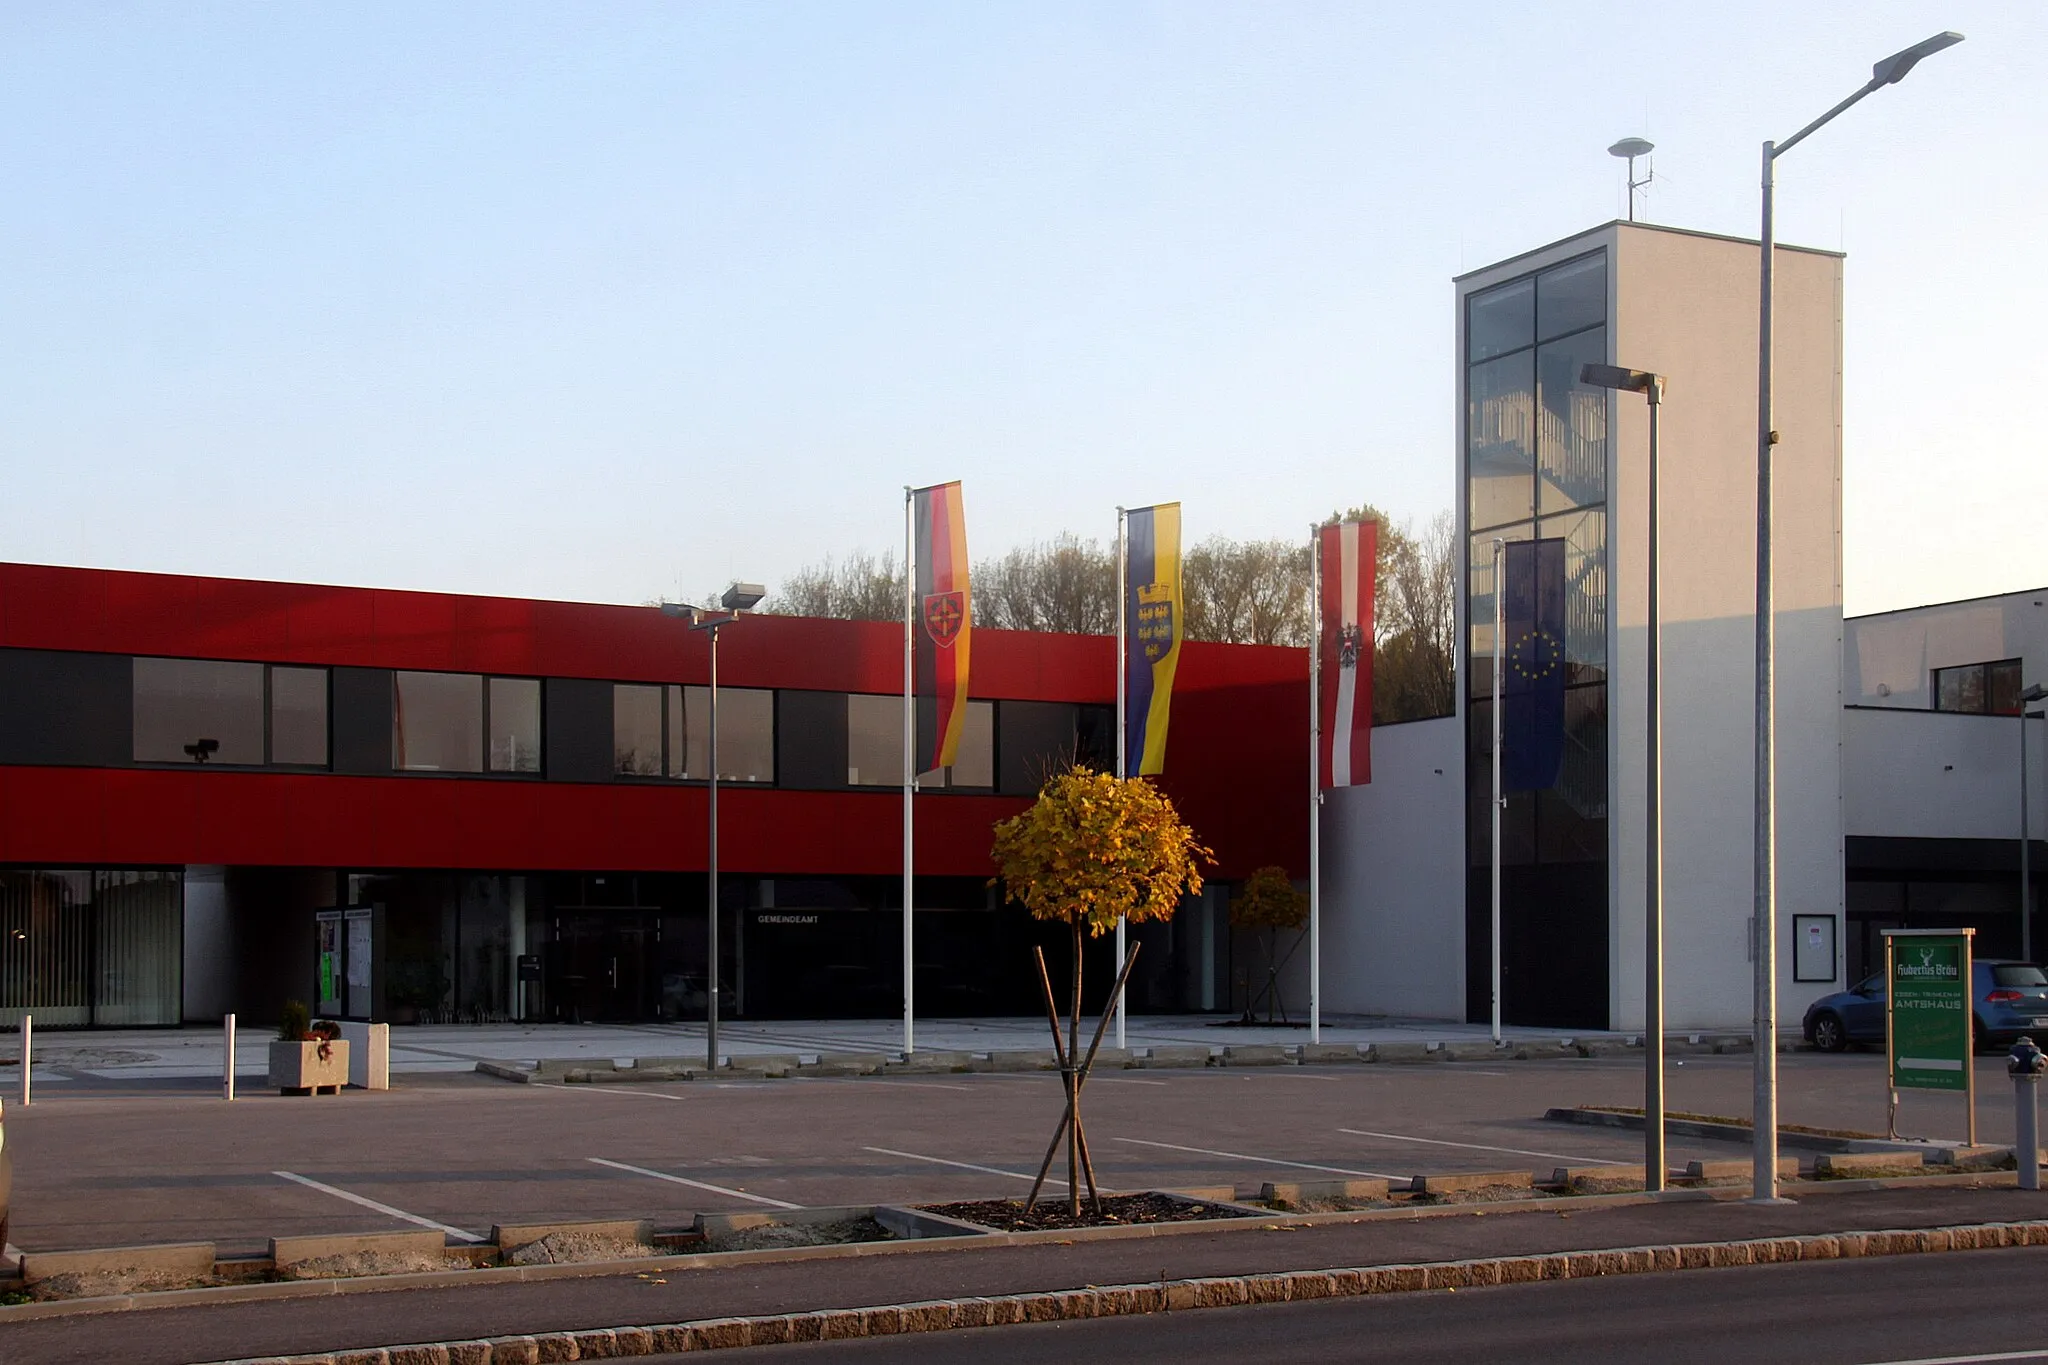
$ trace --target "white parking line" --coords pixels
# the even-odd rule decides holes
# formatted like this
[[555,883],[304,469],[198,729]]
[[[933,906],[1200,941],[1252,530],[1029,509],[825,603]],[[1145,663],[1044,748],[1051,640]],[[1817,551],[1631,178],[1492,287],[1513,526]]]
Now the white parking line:
[[1915,1359],[1873,1363],[1875,1365],[1989,1365],[1993,1362],[2048,1360],[2048,1348],[2002,1353]]
[[599,1086],[581,1085],[572,1087],[564,1084],[535,1081],[527,1084],[553,1089],[584,1091],[614,1095],[654,1098],[675,1101],[686,1101],[688,1096],[657,1091],[619,1088],[611,1086]]
[[1434,1139],[1398,1134],[1341,1128],[1337,1131],[1348,1134],[1406,1143],[1411,1143],[1530,1156],[1591,1164],[1625,1165],[1629,1163],[1613,1159],[1555,1153]]
[[440,1231],[459,1241],[472,1244],[481,1243],[484,1238],[455,1227],[413,1214],[397,1208],[292,1172],[278,1170],[271,1173],[277,1177],[327,1194],[337,1198],[419,1226]]
[[1114,1141],[1252,1162],[1260,1164],[1321,1171],[1342,1175],[1407,1181],[1408,1176],[1347,1169],[1213,1149],[1207,1149],[1133,1138],[1117,1137]]
[[[1006,1170],[898,1150],[867,1146],[861,1150],[953,1167],[1025,1181],[1033,1180],[1032,1176]],[[1055,1178],[1048,1174],[1046,1183],[1064,1186],[1066,1182]]]
[[800,1205],[650,1169],[602,1158],[590,1157],[587,1161],[614,1169],[781,1209],[798,1209]]
[[1120,1077],[1101,1076],[1089,1078],[1092,1083],[1121,1084],[1132,1084],[1150,1086],[1167,1086],[1171,1083],[1165,1081]]
[[892,1087],[933,1088],[954,1091],[972,1091],[974,1087],[966,1085],[916,1081],[892,1078],[888,1078],[886,1083]]

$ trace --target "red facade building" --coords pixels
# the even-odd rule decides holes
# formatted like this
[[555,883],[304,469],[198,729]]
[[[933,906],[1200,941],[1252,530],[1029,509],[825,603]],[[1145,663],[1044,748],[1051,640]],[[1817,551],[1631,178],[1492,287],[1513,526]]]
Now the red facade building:
[[[317,1011],[377,1018],[691,1018],[703,1008],[707,833],[704,758],[708,637],[650,609],[0,564],[0,1017],[85,1026],[273,1015],[286,998],[307,998]],[[902,635],[897,625],[753,615],[720,632],[722,1007],[744,1017],[892,1014],[900,1008]],[[1115,668],[1111,639],[977,630],[967,735],[956,767],[922,778],[917,812],[917,995],[921,1014],[1028,1011],[1030,923],[989,888],[990,825],[1022,808],[1050,765],[1111,754]],[[1306,651],[1188,643],[1179,669],[1164,786],[1217,859],[1212,876],[1225,885],[1268,863],[1306,874]],[[1138,1006],[1190,1010],[1228,1004],[1228,939],[1221,896],[1209,895],[1147,934]]]

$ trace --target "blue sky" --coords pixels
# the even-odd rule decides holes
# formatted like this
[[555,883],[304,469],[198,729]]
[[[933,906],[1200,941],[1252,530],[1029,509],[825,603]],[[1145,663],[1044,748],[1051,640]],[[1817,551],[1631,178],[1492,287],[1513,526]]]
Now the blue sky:
[[1437,6],[1200,3],[94,5],[50,0],[0,13],[0,556],[33,561],[628,602],[778,576],[827,552],[897,545],[903,483],[965,478],[976,555],[1068,529],[1107,538],[1116,504],[1180,498],[1190,537],[1294,535],[1329,508],[1369,500],[1418,520],[1451,502],[1451,275],[1622,213],[1617,137],[1643,132],[1659,146],[1648,219],[1753,235],[1757,152],[1851,91],[1876,59],[1944,27],[1970,38],[1864,104],[1781,164],[1781,239],[1848,250],[1846,597],[1852,612],[2048,584],[2048,452],[2039,438],[2042,166],[2048,163],[2048,11],[2036,3]]

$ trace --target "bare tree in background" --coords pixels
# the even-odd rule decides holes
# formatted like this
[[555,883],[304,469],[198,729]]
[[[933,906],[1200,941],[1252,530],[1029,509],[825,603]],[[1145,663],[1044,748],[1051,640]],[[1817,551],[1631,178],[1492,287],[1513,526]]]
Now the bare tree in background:
[[976,565],[972,572],[972,606],[975,624],[997,629],[1093,634],[1111,634],[1115,628],[1115,565],[1113,551],[1068,533],[1049,541],[1014,548],[1000,558]]
[[[1419,533],[1366,504],[1328,518],[1377,521],[1374,720],[1387,722],[1451,715],[1455,709],[1457,543],[1451,514],[1439,513]],[[1191,640],[1305,647],[1310,641],[1309,581],[1311,548],[1304,542],[1213,537],[1190,548],[1183,558],[1184,633]],[[973,567],[972,607],[975,624],[994,629],[1096,634],[1113,633],[1116,619],[1114,552],[1098,542],[1067,534],[1020,547]],[[858,551],[801,569],[781,584],[762,609],[782,614],[870,620],[901,620],[904,582],[894,557]]]
[[864,620],[902,620],[905,588],[903,575],[891,552],[878,557],[859,549],[838,560],[829,557],[817,564],[807,566],[782,582],[762,607],[763,611],[784,615]]
[[1215,536],[1189,550],[1182,561],[1186,638],[1231,643],[1305,646],[1309,639],[1308,593],[1310,557],[1308,544],[1276,540],[1242,542]]

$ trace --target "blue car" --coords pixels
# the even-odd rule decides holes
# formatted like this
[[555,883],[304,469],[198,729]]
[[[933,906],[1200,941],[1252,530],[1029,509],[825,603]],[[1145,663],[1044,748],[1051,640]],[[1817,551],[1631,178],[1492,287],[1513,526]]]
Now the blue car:
[[[2040,1041],[2048,1038],[2048,973],[2035,963],[1993,959],[1974,962],[1974,1037],[1978,1048],[2010,1043],[2025,1033]],[[1817,999],[1807,1010],[1801,1027],[1806,1041],[1822,1051],[1840,1051],[1851,1044],[1885,1045],[1887,991],[1885,977],[1878,973],[1848,990]]]

